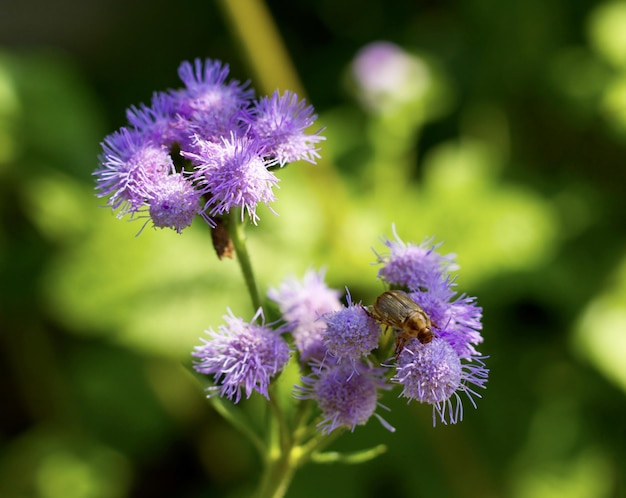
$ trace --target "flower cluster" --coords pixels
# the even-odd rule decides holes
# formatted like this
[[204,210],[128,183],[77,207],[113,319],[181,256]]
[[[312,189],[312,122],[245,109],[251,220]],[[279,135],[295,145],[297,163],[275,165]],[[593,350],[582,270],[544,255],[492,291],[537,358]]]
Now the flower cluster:
[[404,243],[394,232],[395,240],[384,241],[390,252],[386,255],[378,255],[378,261],[381,265],[378,276],[392,287],[406,289],[408,296],[424,311],[431,321],[434,339],[424,344],[415,338],[408,341],[398,355],[394,364],[395,373],[390,380],[402,386],[401,397],[433,405],[433,424],[437,419],[437,414],[443,423],[460,421],[463,416],[463,406],[458,393],[463,391],[475,408],[474,397],[481,397],[471,386],[484,388],[487,381],[488,371],[483,362],[484,357],[474,348],[483,341],[481,333],[482,309],[476,305],[476,299],[462,294],[457,296],[455,279],[450,276],[450,272],[458,268],[452,254],[443,256],[436,252],[438,246],[430,239],[418,245]]
[[[392,322],[382,320],[373,306],[367,307],[353,301],[348,291],[346,307],[339,302],[339,292],[324,284],[324,272],[308,271],[301,282],[292,277],[267,292],[269,297],[279,308],[283,325],[273,332],[266,326],[247,324],[231,316],[219,333],[209,332],[214,338],[196,349],[194,355],[200,359],[195,368],[200,372],[214,375],[216,384],[209,391],[239,401],[242,388],[248,397],[253,389],[266,396],[270,378],[284,367],[288,356],[284,335],[291,338],[301,368],[301,381],[294,391],[295,398],[315,400],[321,412],[319,427],[326,434],[338,428],[353,430],[375,416],[389,431],[394,429],[376,413],[382,391],[400,387],[400,396],[433,406],[433,422],[456,423],[463,418],[463,407],[459,393],[464,393],[475,408],[475,397],[481,397],[474,388],[485,388],[488,371],[476,346],[482,342],[481,329],[482,311],[472,296],[457,295],[455,279],[449,273],[457,269],[453,255],[440,255],[432,239],[417,245],[404,243],[396,234],[394,240],[383,240],[389,251],[386,255],[377,255],[380,279],[398,292],[403,292],[410,306],[398,308],[398,316]],[[424,340],[409,327],[414,312],[431,328],[428,340]],[[390,326],[395,329],[399,344],[394,348],[383,331]],[[409,337],[400,341],[400,334]]]
[[98,196],[108,198],[108,204],[122,216],[150,218],[155,227],[171,228],[180,233],[198,214],[212,226],[215,218],[239,208],[243,217],[246,212],[253,223],[258,221],[257,206],[260,202],[267,205],[275,199],[273,189],[279,180],[272,170],[301,159],[313,163],[319,157],[317,145],[324,138],[317,132],[310,134],[304,133],[317,119],[312,108],[290,91],[254,99],[254,92],[248,84],[228,79],[229,67],[218,61],[197,59],[193,63],[183,62],[177,71],[185,88],[154,93],[150,105],[133,106],[127,110],[128,125],[106,137],[103,142],[98,168],[95,172]]

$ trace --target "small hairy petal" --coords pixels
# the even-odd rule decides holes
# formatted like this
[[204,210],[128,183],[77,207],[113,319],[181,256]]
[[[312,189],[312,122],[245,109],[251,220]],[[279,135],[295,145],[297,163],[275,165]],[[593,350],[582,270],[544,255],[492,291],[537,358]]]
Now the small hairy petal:
[[237,403],[241,400],[242,389],[248,399],[254,390],[268,398],[268,388],[271,378],[283,369],[289,360],[290,352],[288,345],[279,332],[266,325],[259,325],[253,322],[263,313],[260,308],[250,324],[230,312],[224,318],[226,325],[221,325],[217,331],[209,330],[210,340],[202,339],[203,344],[196,347],[192,355],[200,360],[193,365],[196,371],[214,376],[216,385],[208,389],[208,397],[217,394],[230,399]]

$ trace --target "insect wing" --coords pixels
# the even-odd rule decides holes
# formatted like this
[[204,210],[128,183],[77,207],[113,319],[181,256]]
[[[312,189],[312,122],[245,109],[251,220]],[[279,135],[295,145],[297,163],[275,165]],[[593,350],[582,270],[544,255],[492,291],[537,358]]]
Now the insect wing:
[[408,317],[417,311],[422,311],[420,307],[415,303],[403,292],[393,290],[385,292],[378,297],[375,303],[374,308],[379,320],[391,326],[401,328]]

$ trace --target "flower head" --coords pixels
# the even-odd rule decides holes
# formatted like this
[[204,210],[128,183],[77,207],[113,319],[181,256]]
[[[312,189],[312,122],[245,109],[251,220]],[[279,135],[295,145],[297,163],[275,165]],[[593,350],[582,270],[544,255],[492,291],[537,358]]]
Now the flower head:
[[[227,214],[232,208],[241,208],[242,222],[246,212],[253,223],[258,223],[257,204],[268,204],[276,198],[273,189],[279,181],[272,171],[288,162],[302,159],[312,162],[319,156],[316,144],[323,139],[318,132],[311,134],[303,133],[316,119],[313,109],[291,92],[253,101],[254,93],[248,84],[229,79],[229,66],[219,61],[197,59],[192,62],[184,61],[178,69],[184,88],[154,93],[150,105],[131,106],[126,113],[129,126],[106,137],[102,144],[103,152],[99,157],[100,164],[96,172],[98,196],[109,198],[109,205],[114,209],[121,208],[120,215],[149,211],[156,227],[169,227],[179,232],[191,223],[194,214],[199,214],[210,226],[215,227],[215,218]],[[200,209],[196,209],[196,197],[205,201]]]
[[243,108],[247,106],[254,94],[253,90],[248,88],[248,82],[242,84],[235,80],[227,81],[230,69],[228,65],[216,60],[207,59],[203,61],[199,59],[195,59],[193,64],[187,61],[183,62],[179,67],[178,74],[185,86],[183,90],[172,92],[172,96],[177,100],[177,109],[179,114],[191,120],[209,117],[213,119],[216,125],[228,121]]
[[325,314],[342,308],[339,298],[339,291],[329,288],[324,281],[325,270],[316,271],[308,270],[301,281],[293,277],[285,279],[279,286],[268,290],[268,297],[276,303],[293,336],[296,347],[300,353],[301,362],[305,363],[314,358],[322,360],[327,352],[323,342],[323,334],[327,324],[321,317]]
[[394,231],[396,241],[384,240],[385,245],[391,250],[388,256],[378,256],[378,260],[383,266],[379,271],[379,277],[392,285],[407,288],[409,298],[422,309],[430,321],[434,339],[424,344],[415,338],[405,342],[396,359],[397,372],[391,380],[403,385],[402,396],[433,405],[433,416],[436,421],[436,414],[445,424],[447,420],[454,423],[462,418],[462,406],[458,392],[465,392],[474,406],[473,396],[480,397],[468,384],[484,387],[489,373],[475,347],[483,341],[480,331],[482,327],[482,309],[477,306],[475,298],[464,294],[460,295],[454,290],[456,283],[448,272],[458,269],[453,255],[442,256],[437,251],[438,245],[432,244],[432,238],[417,246],[404,243]]
[[351,68],[358,95],[364,107],[372,111],[381,113],[396,112],[409,104],[423,100],[432,84],[432,76],[431,71],[422,59],[409,53],[399,46],[390,42],[382,41],[376,41],[363,46],[356,55]]
[[482,328],[482,308],[477,306],[475,297],[463,295],[458,296],[455,292],[451,291],[443,293],[424,291],[409,293],[411,298],[425,310],[436,327],[437,336],[446,340],[455,350],[461,358],[469,358],[478,354],[475,346],[483,342],[483,338],[480,332]]
[[209,330],[210,340],[202,339],[203,344],[196,347],[192,355],[200,360],[194,364],[194,369],[200,373],[213,375],[216,385],[207,389],[209,396],[218,394],[239,403],[243,389],[248,399],[254,390],[268,398],[268,386],[272,377],[282,370],[289,360],[290,352],[288,345],[279,332],[266,325],[253,323],[262,313],[260,308],[249,324],[231,312],[223,317],[226,324],[219,327],[217,331]]
[[181,173],[164,176],[159,182],[154,185],[149,203],[149,214],[155,227],[162,228],[168,227],[174,229],[179,233],[186,227],[190,225],[194,216],[200,213],[200,192],[194,188],[192,184]]
[[154,186],[175,169],[167,150],[155,145],[142,134],[134,130],[124,128],[106,137],[102,144],[103,152],[99,158],[101,166],[95,172],[98,194],[101,197],[109,196],[109,204],[114,209],[122,207],[121,215],[135,212],[145,206],[152,193]]
[[423,344],[416,339],[412,339],[401,352],[397,360],[396,373],[392,380],[401,384],[403,388],[401,396],[424,403],[432,404],[433,408],[433,423],[436,423],[437,415],[444,424],[448,422],[455,423],[463,419],[463,407],[458,392],[465,392],[473,406],[476,407],[473,397],[481,397],[468,384],[483,388],[487,378],[488,372],[480,358],[474,358],[475,363],[469,363],[463,364],[459,356],[451,345],[443,339],[435,338],[429,343]]
[[263,159],[263,147],[258,141],[245,137],[238,137],[234,133],[228,138],[222,138],[220,143],[196,139],[198,153],[183,152],[183,156],[187,157],[194,163],[196,170],[194,174],[198,187],[208,198],[207,205],[211,216],[225,214],[235,207],[242,207],[242,217],[246,209],[252,222],[257,224],[258,218],[256,208],[259,202],[267,204],[275,199],[272,188],[278,183],[278,179],[268,168],[268,163]]
[[378,389],[386,389],[390,387],[384,382],[384,369],[376,368],[359,363],[354,366],[330,361],[313,368],[313,375],[302,377],[303,386],[296,386],[296,397],[303,399],[314,399],[318,404],[321,410],[323,419],[318,425],[325,435],[340,427],[345,427],[353,431],[357,425],[364,425],[372,415],[376,416],[387,429],[395,431],[390,425],[374,412],[378,405]]
[[175,142],[179,142],[185,139],[190,131],[174,126],[177,120],[176,115],[177,111],[175,99],[169,94],[164,92],[154,92],[150,107],[142,103],[139,107],[133,106],[126,110],[126,114],[129,124],[153,143],[163,146],[169,147]]
[[398,236],[394,228],[395,241],[384,239],[384,244],[391,250],[389,255],[378,255],[378,262],[383,265],[377,275],[391,285],[405,287],[412,291],[416,291],[425,288],[432,290],[440,290],[433,287],[437,286],[450,287],[450,281],[444,273],[456,270],[458,266],[454,263],[454,254],[443,256],[436,251],[441,244],[433,244],[433,239],[428,239],[418,245],[403,242]]
[[243,121],[249,123],[252,134],[265,142],[269,154],[282,166],[287,163],[299,160],[305,160],[315,164],[315,159],[320,157],[316,144],[325,139],[318,132],[311,134],[304,133],[305,129],[312,125],[316,118],[311,105],[307,106],[305,100],[299,100],[297,94],[287,91],[281,96],[276,90],[271,97],[263,97],[256,101],[249,116],[244,116]]
[[367,355],[374,349],[378,347],[378,343],[381,333],[380,325],[367,313],[361,304],[353,304],[348,293],[348,306],[336,311],[325,314],[323,318],[327,325],[323,337],[324,343],[330,354],[340,360],[344,358],[354,363],[362,357]]

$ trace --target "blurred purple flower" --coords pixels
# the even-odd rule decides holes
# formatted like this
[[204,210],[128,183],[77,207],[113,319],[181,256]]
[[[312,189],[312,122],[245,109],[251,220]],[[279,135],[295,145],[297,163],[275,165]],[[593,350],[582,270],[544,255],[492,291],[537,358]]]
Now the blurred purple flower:
[[352,75],[357,87],[358,96],[365,108],[381,113],[390,112],[395,112],[413,102],[418,102],[423,99],[432,83],[432,75],[427,65],[418,57],[409,53],[401,47],[393,43],[385,41],[376,41],[366,45],[359,50],[352,63]]
[[293,277],[287,278],[276,288],[268,289],[268,297],[278,305],[281,314],[292,334],[296,347],[300,353],[300,361],[304,364],[314,358],[322,360],[327,352],[323,342],[323,335],[327,323],[321,319],[322,315],[342,308],[339,298],[339,291],[329,288],[324,281],[325,270],[316,271],[308,270],[301,281]]

